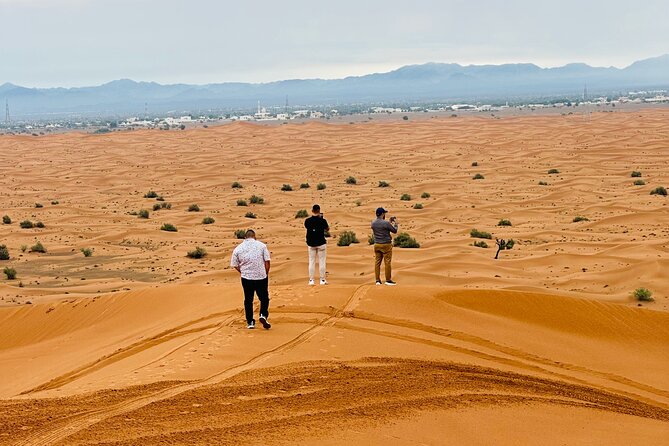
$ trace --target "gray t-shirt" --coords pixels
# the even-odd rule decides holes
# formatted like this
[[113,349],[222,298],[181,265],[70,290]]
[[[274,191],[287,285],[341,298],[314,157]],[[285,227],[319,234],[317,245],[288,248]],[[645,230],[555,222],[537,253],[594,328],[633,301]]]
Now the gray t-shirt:
[[397,233],[398,229],[398,224],[392,224],[388,221],[381,218],[377,218],[371,222],[371,228],[373,232],[374,240],[376,244],[387,244],[392,242],[391,233]]

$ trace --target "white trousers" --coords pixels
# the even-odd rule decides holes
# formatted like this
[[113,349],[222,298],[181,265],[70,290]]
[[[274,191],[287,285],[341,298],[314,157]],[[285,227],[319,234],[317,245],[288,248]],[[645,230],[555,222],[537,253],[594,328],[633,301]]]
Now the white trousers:
[[316,247],[308,246],[309,258],[309,276],[310,280],[314,280],[316,257],[318,256],[319,269],[320,279],[326,279],[326,249],[327,245],[326,244]]

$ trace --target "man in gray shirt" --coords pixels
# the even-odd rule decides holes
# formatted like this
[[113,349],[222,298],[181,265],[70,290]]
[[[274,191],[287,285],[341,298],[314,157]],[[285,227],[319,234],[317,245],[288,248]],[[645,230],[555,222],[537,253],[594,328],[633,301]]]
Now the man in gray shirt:
[[386,215],[388,211],[381,207],[376,210],[376,218],[371,224],[371,228],[373,232],[374,242],[375,264],[375,269],[376,285],[381,285],[380,273],[381,263],[385,263],[385,284],[391,286],[397,285],[392,279],[392,238],[391,233],[398,233],[398,224],[395,217],[391,217],[390,221],[386,221]]

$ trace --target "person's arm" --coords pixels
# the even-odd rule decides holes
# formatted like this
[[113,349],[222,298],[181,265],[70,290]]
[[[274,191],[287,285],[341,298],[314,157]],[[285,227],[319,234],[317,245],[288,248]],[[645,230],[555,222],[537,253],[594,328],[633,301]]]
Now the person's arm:
[[398,231],[399,226],[397,222],[392,223],[388,222],[388,229],[393,233],[397,233]]
[[308,219],[305,219],[304,223],[304,227],[308,230],[309,228],[310,218],[306,218]]
[[267,275],[269,275],[271,264],[270,260],[267,260],[263,263],[265,263],[265,270]]
[[266,246],[265,246],[263,250],[264,263],[266,274],[268,274],[269,275],[271,264],[270,265],[271,259],[269,251]]
[[330,230],[329,225],[327,221],[328,220],[323,219],[324,230],[327,231],[329,231]]
[[231,259],[231,266],[241,274],[240,264],[236,250],[235,252],[234,250]]

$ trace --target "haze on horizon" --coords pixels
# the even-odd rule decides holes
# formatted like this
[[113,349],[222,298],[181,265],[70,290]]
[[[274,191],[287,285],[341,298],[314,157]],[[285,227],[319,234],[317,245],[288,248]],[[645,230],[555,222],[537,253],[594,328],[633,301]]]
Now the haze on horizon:
[[623,0],[561,1],[549,5],[529,0],[496,1],[436,0],[399,1],[391,0],[345,1],[319,3],[303,0],[281,2],[261,0],[231,3],[208,0],[192,2],[145,0],[0,0],[0,38],[4,47],[0,63],[0,83],[9,82],[29,87],[76,86],[95,85],[122,78],[169,83],[263,82],[295,78],[335,78],[391,70],[403,65],[430,62],[455,62],[463,64],[490,64],[528,62],[543,66],[557,66],[580,61],[595,66],[625,66],[640,59],[669,53],[669,26],[669,11],[664,0],[646,0],[642,7]]

